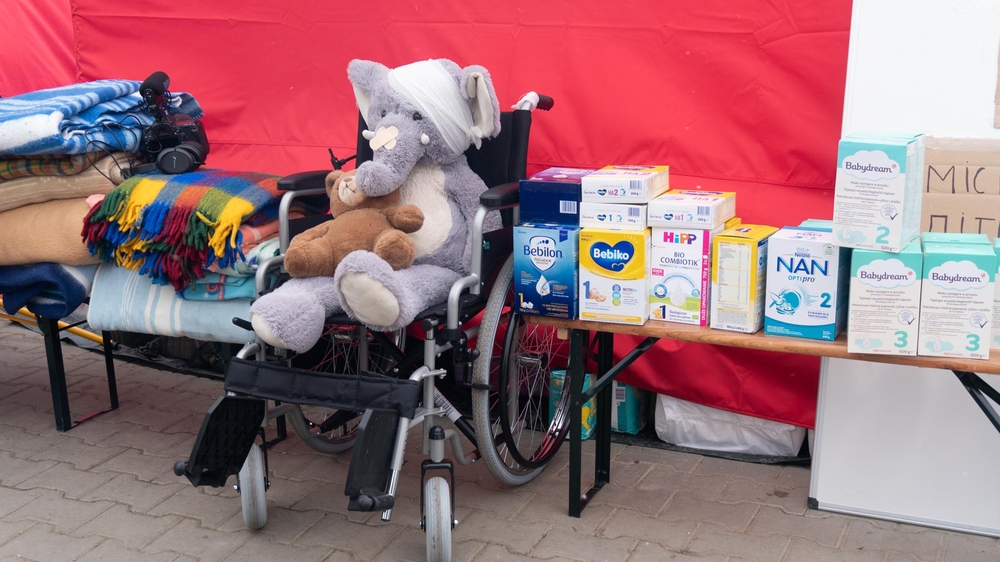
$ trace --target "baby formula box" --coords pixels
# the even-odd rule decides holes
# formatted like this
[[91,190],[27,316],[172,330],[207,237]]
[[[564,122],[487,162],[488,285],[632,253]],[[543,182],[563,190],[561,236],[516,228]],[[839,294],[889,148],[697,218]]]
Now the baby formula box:
[[605,229],[583,228],[580,232],[580,259],[579,272],[580,292],[579,307],[581,319],[626,324],[644,324],[649,314],[649,265],[650,231],[646,229],[640,232],[617,231]]
[[577,318],[577,269],[579,229],[573,226],[523,224],[514,228],[514,293],[516,310],[523,314],[569,319]]
[[807,219],[802,221],[799,226],[804,227],[828,230],[832,231],[833,227],[833,220],[817,219]]
[[[996,278],[995,276],[994,287],[995,287],[993,308],[991,338],[990,349],[1000,349],[1000,283],[996,283]],[[997,261],[997,273],[1000,273],[1000,238],[996,238],[994,242],[995,253]]]
[[648,225],[655,227],[714,229],[724,224],[726,220],[735,215],[735,192],[694,191],[682,190],[665,193],[648,203]]
[[669,189],[669,166],[608,166],[581,178],[582,201],[613,203],[644,204]]
[[920,244],[914,241],[897,254],[874,250],[854,249],[852,253],[848,324],[848,351],[852,353],[863,353],[893,355],[916,355],[919,327],[920,293],[923,256]]
[[920,223],[924,153],[924,135],[879,135],[864,133],[845,137],[839,144],[834,207],[834,232],[837,244],[847,247],[873,249],[896,253],[918,237]]
[[611,427],[612,431],[631,434],[636,434],[644,428],[648,417],[649,392],[618,381],[613,381],[614,393],[613,397]]
[[661,320],[708,326],[709,316],[711,279],[710,279],[712,236],[724,230],[739,225],[740,219],[733,217],[723,225],[713,230],[695,229],[651,228],[650,288],[650,319]]
[[617,204],[585,201],[580,204],[580,226],[618,230],[640,231],[646,229],[646,205],[630,204]]
[[919,326],[918,355],[987,359],[989,355],[993,311],[994,283],[997,268],[994,248],[980,243],[946,242],[923,242],[923,267]]
[[767,299],[764,326],[765,333],[831,341],[842,331],[847,319],[847,298],[849,278],[850,249],[834,246],[832,231],[802,227],[785,227],[770,237],[768,244]]
[[992,245],[986,235],[982,234],[966,233],[944,233],[926,232],[921,234],[921,239],[923,243],[928,243],[932,242],[941,243],[952,243]]
[[725,230],[713,237],[711,262],[710,327],[749,333],[757,332],[763,326],[765,281],[767,268],[768,238],[779,229],[769,226],[748,224]]
[[520,199],[520,220],[524,223],[544,223],[577,226],[579,222],[579,203],[581,199],[581,178],[594,171],[590,169],[560,168],[549,168],[520,181],[519,187]]

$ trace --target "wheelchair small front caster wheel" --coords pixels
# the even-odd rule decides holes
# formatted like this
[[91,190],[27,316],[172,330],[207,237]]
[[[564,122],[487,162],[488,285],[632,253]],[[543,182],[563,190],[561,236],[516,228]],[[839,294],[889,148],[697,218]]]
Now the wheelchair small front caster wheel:
[[265,493],[266,489],[266,482],[265,465],[262,452],[259,446],[254,442],[238,476],[243,518],[246,526],[253,531],[264,527],[267,521],[267,509]]
[[425,483],[424,508],[424,528],[426,535],[426,558],[428,562],[450,562],[452,550],[451,533],[453,525],[449,485],[446,479],[441,477],[432,477]]

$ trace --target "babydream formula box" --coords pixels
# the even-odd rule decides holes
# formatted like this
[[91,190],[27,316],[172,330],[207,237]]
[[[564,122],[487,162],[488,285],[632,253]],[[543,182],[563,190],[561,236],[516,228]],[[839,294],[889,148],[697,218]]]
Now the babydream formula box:
[[923,267],[919,326],[918,355],[987,359],[989,355],[994,293],[994,279],[997,271],[995,249],[982,243],[942,242],[923,242]]
[[665,193],[648,203],[648,225],[655,227],[694,228],[714,229],[735,215],[735,192],[689,191],[683,190]]
[[763,326],[765,279],[767,268],[768,238],[779,229],[763,225],[742,225],[724,231],[714,236],[712,242],[710,312],[710,324],[712,328],[754,333]]
[[708,326],[709,318],[710,295],[711,237],[727,228],[732,228],[741,222],[734,217],[715,230],[664,228],[651,228],[650,282],[651,286],[650,305],[650,319],[661,320]]
[[646,205],[618,204],[585,201],[581,203],[580,214],[580,226],[621,230],[640,231],[646,228]]
[[913,242],[898,253],[891,253],[874,250],[854,249],[852,253],[848,324],[848,351],[852,353],[862,353],[912,356],[917,354],[922,266],[923,256],[919,242]]
[[847,247],[873,249],[896,253],[918,237],[920,224],[924,151],[924,135],[886,135],[882,137],[867,133],[845,137],[839,143],[833,222],[837,244]]
[[831,341],[837,337],[846,323],[847,315],[850,249],[834,245],[832,231],[802,227],[785,227],[770,237],[768,244],[767,297],[764,326],[765,333]]
[[669,189],[669,166],[608,166],[581,178],[582,201],[613,203],[627,203],[644,204]]
[[549,168],[520,181],[519,187],[520,219],[523,223],[545,223],[575,226],[579,224],[579,203],[581,199],[581,178],[595,171],[590,169],[560,168]]
[[577,305],[577,269],[579,229],[575,227],[548,225],[522,224],[514,228],[514,295],[518,313],[568,319],[576,319]]
[[650,231],[646,229],[640,232],[617,231],[605,229],[583,228],[580,232],[580,253],[579,276],[580,287],[579,314],[580,319],[627,324],[644,324],[649,315],[649,265]]

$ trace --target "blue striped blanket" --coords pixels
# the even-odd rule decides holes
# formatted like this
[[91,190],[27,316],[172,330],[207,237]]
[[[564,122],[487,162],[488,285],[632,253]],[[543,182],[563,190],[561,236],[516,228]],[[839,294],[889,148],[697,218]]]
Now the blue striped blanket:
[[[153,117],[143,110],[143,101],[138,92],[140,82],[124,80],[101,80],[27,93],[9,98],[0,98],[0,156],[14,155],[25,156],[56,154],[78,154],[100,150],[134,152],[138,147],[142,129],[153,123]],[[172,113],[184,113],[195,119],[204,115],[197,102],[189,93],[174,94],[171,101]]]
[[97,269],[97,265],[72,266],[50,263],[38,263],[32,264],[0,267],[0,292],[3,296],[4,309],[10,314],[14,314],[22,307],[27,307],[30,312],[49,318],[59,319],[67,316],[79,306],[90,292],[93,279]]

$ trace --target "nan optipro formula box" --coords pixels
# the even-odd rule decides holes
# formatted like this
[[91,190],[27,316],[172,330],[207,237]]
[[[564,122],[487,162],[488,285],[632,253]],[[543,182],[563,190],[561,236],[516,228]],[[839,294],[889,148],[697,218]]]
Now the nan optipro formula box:
[[992,246],[979,243],[935,242],[923,242],[923,267],[919,326],[918,355],[988,359],[992,329],[994,282],[997,269],[995,252]]
[[605,229],[583,228],[580,232],[580,246],[579,280],[580,286],[579,315],[580,319],[617,323],[642,325],[649,318],[649,280],[648,276],[650,239],[649,228],[640,232],[617,231]]
[[581,178],[582,200],[592,202],[644,204],[669,189],[669,166],[608,166]]
[[847,320],[850,249],[834,245],[832,231],[803,227],[786,227],[771,236],[768,242],[768,266],[766,284],[767,291],[764,330],[768,334],[832,341],[840,334]]
[[566,226],[523,224],[514,228],[514,298],[518,313],[568,319],[577,318],[577,269],[579,228]]
[[646,229],[646,206],[635,204],[618,204],[583,201],[580,208],[580,226],[618,230],[640,231]]
[[726,220],[734,216],[736,211],[736,194],[732,192],[720,192],[685,190],[668,192],[649,202],[647,207],[648,215],[648,224],[653,227],[687,228],[714,229],[724,224]]
[[549,168],[520,181],[519,187],[520,199],[520,219],[522,223],[543,223],[575,226],[579,225],[579,204],[581,200],[581,179],[588,174],[596,171],[589,169],[561,168]]
[[726,230],[714,236],[712,242],[710,312],[710,327],[715,328],[750,333],[758,331],[763,326],[764,310],[765,282],[767,266],[768,240],[778,229],[770,226],[749,224]]
[[925,144],[923,135],[887,135],[882,137],[872,134],[865,133],[846,137],[839,144],[834,207],[834,232],[837,244],[847,247],[881,250],[896,253],[918,237],[920,225],[923,168]]
[[920,280],[923,269],[923,256],[920,243],[914,241],[897,254],[872,250],[856,249],[852,251],[848,323],[848,351],[852,353],[862,353],[912,356],[917,354],[921,284]]

